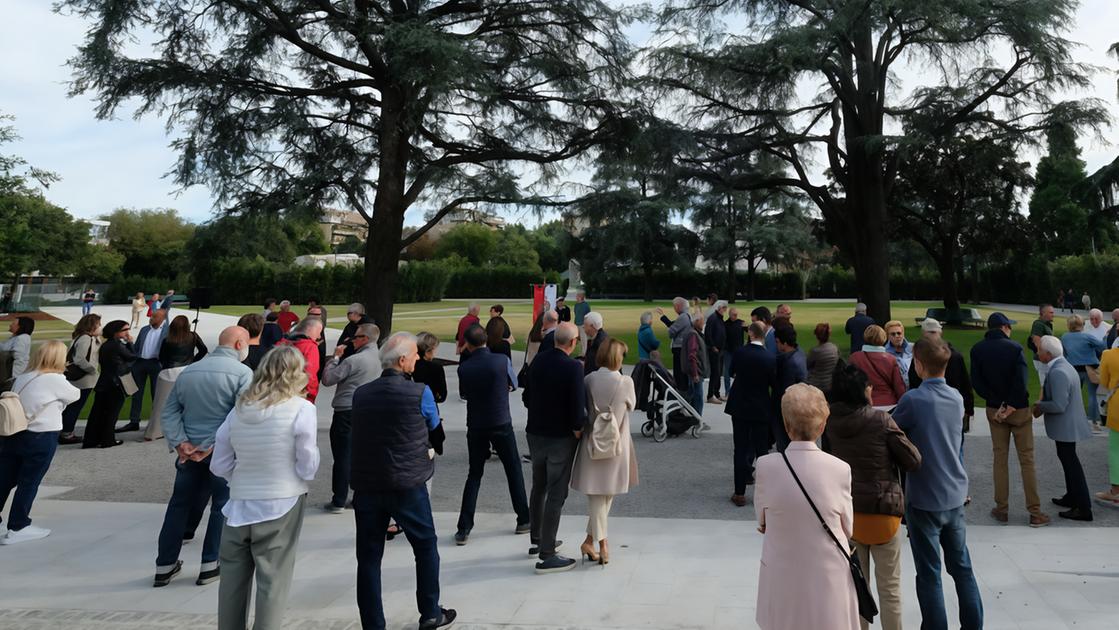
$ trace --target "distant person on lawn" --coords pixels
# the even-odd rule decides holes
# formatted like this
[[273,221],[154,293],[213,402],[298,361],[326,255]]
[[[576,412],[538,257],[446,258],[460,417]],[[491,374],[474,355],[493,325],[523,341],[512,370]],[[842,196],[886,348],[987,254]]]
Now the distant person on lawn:
[[867,315],[867,305],[861,302],[856,304],[854,316],[848,319],[845,325],[845,331],[850,337],[850,352],[852,354],[861,350],[865,340],[864,334],[867,327],[876,324],[875,320]]
[[288,300],[282,300],[280,303],[280,308],[276,321],[281,331],[284,335],[288,334],[299,320],[298,315],[291,311],[291,302]]

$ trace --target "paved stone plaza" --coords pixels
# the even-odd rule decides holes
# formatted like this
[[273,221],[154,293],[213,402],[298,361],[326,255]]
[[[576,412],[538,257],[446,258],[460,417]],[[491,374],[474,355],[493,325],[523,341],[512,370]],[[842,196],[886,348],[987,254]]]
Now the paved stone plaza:
[[[467,547],[455,547],[451,539],[466,465],[464,405],[456,399],[453,370],[447,371],[452,400],[441,408],[448,427],[447,455],[438,461],[432,497],[441,538],[443,604],[459,610],[458,628],[752,628],[762,536],[757,533],[752,508],[737,509],[729,503],[730,425],[720,405],[704,411],[713,430],[697,440],[681,437],[658,445],[636,435],[642,482],[630,495],[618,498],[611,521],[611,563],[606,567],[587,565],[561,575],[535,576],[527,552],[528,537],[512,535],[513,521],[500,466],[489,466],[480,497],[478,522]],[[46,540],[0,549],[0,628],[7,630],[213,627],[218,584],[200,587],[192,582],[198,568],[199,541],[184,546],[184,574],[165,589],[152,589],[155,543],[174,472],[164,443],[128,443],[108,451],[61,448],[33,512],[36,523],[54,530]],[[989,444],[983,422],[976,422],[964,448],[975,500],[968,510],[969,543],[986,608],[986,628],[1115,628],[1119,623],[1119,543],[1119,512],[1098,507],[1092,524],[1060,522],[1052,508],[1053,526],[1029,530],[1012,459],[1011,526],[997,526],[986,516],[990,506]],[[303,531],[287,627],[321,630],[357,628],[353,514],[332,515],[310,508]],[[412,556],[406,542],[399,539],[387,545],[384,574],[386,612],[391,628],[413,628],[416,621]],[[309,499],[315,508],[328,498],[330,391],[319,395],[321,467]],[[1051,443],[1037,425],[1038,474],[1043,500],[1060,493],[1063,482]],[[572,492],[559,535],[571,555],[583,537],[585,498]],[[1095,438],[1079,449],[1093,491],[1106,482],[1105,439]],[[902,574],[907,628],[920,625],[908,552]],[[198,330],[208,344],[235,318],[203,313]],[[524,428],[524,409],[514,400],[514,427]],[[125,313],[127,306],[97,309],[111,319]],[[52,313],[73,322],[79,309],[58,309]],[[945,576],[951,618],[954,614],[951,579]],[[454,349],[443,343],[442,355]]]

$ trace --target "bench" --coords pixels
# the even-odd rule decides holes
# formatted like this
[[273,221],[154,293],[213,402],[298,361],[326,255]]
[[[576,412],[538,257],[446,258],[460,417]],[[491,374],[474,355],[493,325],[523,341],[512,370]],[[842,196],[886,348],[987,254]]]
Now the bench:
[[934,319],[944,324],[964,324],[978,326],[982,327],[986,325],[986,321],[976,309],[966,308],[955,309],[937,308],[928,308],[925,317],[921,317],[915,318],[916,323],[920,324],[926,319]]

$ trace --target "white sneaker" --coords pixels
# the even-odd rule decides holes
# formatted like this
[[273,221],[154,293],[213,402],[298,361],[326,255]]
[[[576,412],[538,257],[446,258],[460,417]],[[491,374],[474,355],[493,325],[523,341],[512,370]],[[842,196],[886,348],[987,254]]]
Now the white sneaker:
[[9,530],[6,536],[0,540],[0,545],[9,545],[32,541],[47,537],[51,533],[51,529],[41,528],[33,525],[29,525],[21,530]]

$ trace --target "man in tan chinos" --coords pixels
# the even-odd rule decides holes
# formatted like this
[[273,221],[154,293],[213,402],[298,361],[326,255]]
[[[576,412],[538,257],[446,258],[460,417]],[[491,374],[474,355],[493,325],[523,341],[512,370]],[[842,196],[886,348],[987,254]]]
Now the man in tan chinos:
[[995,505],[991,512],[992,517],[1002,523],[1008,522],[1009,480],[1009,441],[1013,438],[1021,469],[1026,505],[1030,515],[1028,524],[1032,527],[1041,527],[1049,524],[1050,518],[1041,511],[1034,462],[1033,418],[1030,409],[1027,388],[1027,366],[1021,345],[1009,338],[1013,321],[997,311],[988,318],[988,330],[983,340],[976,344],[971,351],[972,382],[974,389],[986,402],[986,412],[990,427],[993,450],[993,466]]

